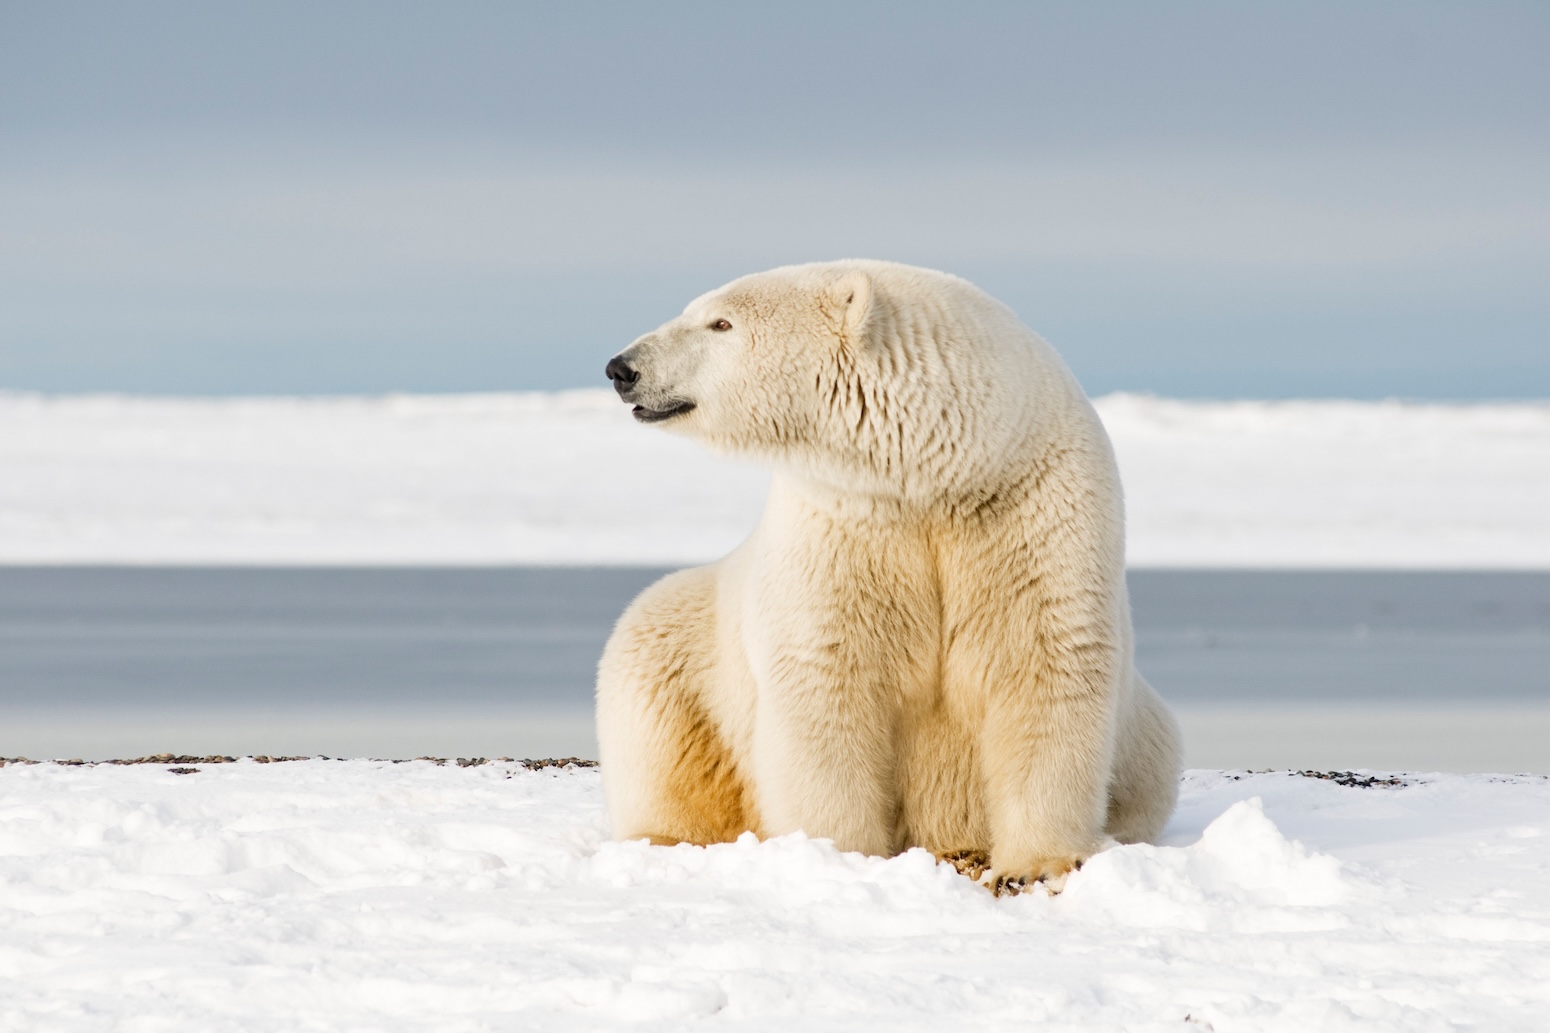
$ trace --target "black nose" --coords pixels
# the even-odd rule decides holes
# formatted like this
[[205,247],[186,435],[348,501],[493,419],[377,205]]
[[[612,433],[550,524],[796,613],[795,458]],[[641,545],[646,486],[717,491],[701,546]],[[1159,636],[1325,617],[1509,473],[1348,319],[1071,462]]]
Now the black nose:
[[614,382],[615,389],[622,392],[635,384],[639,378],[639,373],[620,357],[616,356],[607,363],[605,370],[605,375]]

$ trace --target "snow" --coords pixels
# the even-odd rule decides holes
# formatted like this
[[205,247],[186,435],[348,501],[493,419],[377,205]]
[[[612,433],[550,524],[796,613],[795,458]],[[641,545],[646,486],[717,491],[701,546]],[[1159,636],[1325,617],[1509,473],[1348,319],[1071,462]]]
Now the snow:
[[773,1030],[972,1029],[1298,1031],[1541,1031],[1550,1008],[1550,783],[1539,777],[1412,775],[1363,787],[1289,773],[1191,771],[1163,844],[1109,849],[1071,877],[1063,894],[996,898],[918,850],[888,860],[843,853],[801,835],[699,848],[608,842],[595,770],[316,759],[283,763],[198,763],[181,776],[167,766],[12,764],[0,769],[0,1027],[9,1030],[550,1030],[723,1028]]
[[[768,472],[713,457],[693,443],[635,423],[606,390],[548,394],[198,399],[0,393],[0,563],[462,564],[680,564],[722,556],[748,533],[761,509]],[[1115,442],[1127,491],[1130,559],[1137,566],[1550,568],[1550,403],[1448,404],[1323,401],[1191,402],[1113,394],[1096,402]]]

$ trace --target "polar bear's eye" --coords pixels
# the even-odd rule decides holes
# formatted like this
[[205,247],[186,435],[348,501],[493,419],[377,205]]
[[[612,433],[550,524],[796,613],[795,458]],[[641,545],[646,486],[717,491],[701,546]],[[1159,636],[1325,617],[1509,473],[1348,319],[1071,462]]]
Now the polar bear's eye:
[[715,321],[709,324],[709,328],[715,331],[722,332],[732,329],[732,324],[727,320],[723,318]]

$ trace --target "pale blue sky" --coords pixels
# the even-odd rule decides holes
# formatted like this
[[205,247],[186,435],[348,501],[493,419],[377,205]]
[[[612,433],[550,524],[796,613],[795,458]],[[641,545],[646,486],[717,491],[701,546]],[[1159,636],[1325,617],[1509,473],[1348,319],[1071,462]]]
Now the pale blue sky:
[[1120,388],[1189,396],[1550,397],[1550,5],[1471,3],[1122,4],[702,3],[0,3],[0,388],[188,393],[467,390],[601,386],[605,358],[702,291],[738,274],[786,262],[859,255],[929,264],[968,276],[1007,301],[1063,351],[1093,394]]

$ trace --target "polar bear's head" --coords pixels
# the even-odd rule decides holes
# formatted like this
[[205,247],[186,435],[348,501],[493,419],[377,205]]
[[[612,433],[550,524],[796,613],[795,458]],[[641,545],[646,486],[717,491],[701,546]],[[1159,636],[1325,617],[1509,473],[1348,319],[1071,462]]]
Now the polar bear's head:
[[635,341],[607,363],[606,373],[637,419],[691,436],[723,453],[763,457],[837,484],[887,492],[939,485],[950,472],[956,481],[1019,434],[1043,344],[1005,308],[966,282],[941,273],[883,262],[849,261],[786,267],[745,277],[691,301],[681,315]]

